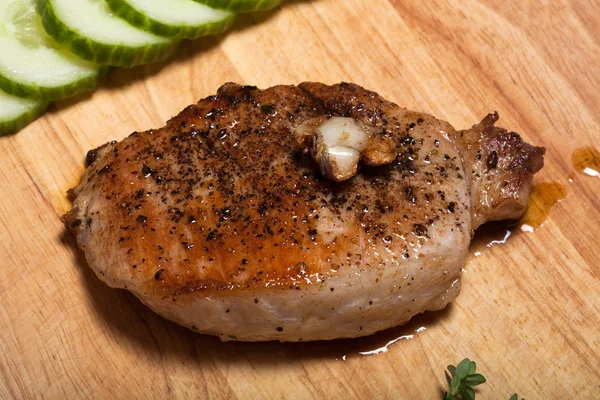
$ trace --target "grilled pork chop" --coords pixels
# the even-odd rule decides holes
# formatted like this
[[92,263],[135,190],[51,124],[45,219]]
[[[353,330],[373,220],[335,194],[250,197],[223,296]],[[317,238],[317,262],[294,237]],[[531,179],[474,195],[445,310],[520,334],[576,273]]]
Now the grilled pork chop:
[[[120,142],[112,142],[88,153],[88,167],[79,186],[71,190],[74,208],[63,217],[96,274],[111,287],[128,289],[158,314],[201,333],[217,335],[223,340],[279,341],[303,341],[363,336],[407,322],[414,314],[443,308],[459,294],[461,275],[473,230],[488,220],[519,218],[525,209],[533,175],[542,167],[544,149],[525,144],[517,134],[494,126],[498,114],[490,114],[471,129],[456,132],[449,124],[426,114],[406,110],[361,87],[346,83],[330,86],[318,83],[303,83],[297,86],[278,86],[265,90],[228,83],[219,89],[217,94],[188,107],[161,129],[137,132]],[[320,164],[322,152],[315,132],[325,132],[324,124],[342,142],[357,132],[375,146],[360,152],[347,143],[337,148],[342,158]],[[335,169],[346,168],[346,173],[327,177]],[[312,152],[301,146],[312,141]]]

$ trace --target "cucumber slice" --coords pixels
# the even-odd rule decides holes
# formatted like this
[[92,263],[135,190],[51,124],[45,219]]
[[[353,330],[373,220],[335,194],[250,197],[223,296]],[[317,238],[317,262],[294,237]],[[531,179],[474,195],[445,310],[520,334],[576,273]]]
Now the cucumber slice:
[[25,126],[42,114],[48,105],[48,103],[29,99],[25,99],[13,96],[0,91],[0,136],[13,133]]
[[191,0],[106,0],[108,4],[114,13],[134,26],[157,35],[175,38],[193,39],[208,34],[218,33],[227,29],[233,22],[235,14],[229,11],[214,9]]
[[0,80],[0,88],[8,93],[19,97],[40,98],[51,100],[57,100],[68,97],[81,92],[93,89],[100,77],[98,66],[83,60],[63,49],[45,33],[35,7],[35,0],[0,0],[0,8],[3,12],[0,16]]
[[43,25],[50,36],[79,56],[89,61],[123,67],[127,67],[164,60],[176,50],[177,43],[165,38],[154,35],[136,28],[111,13],[107,3],[103,0],[38,0],[38,10],[42,18]]
[[224,9],[239,13],[244,13],[267,10],[281,4],[284,0],[193,0],[213,8]]

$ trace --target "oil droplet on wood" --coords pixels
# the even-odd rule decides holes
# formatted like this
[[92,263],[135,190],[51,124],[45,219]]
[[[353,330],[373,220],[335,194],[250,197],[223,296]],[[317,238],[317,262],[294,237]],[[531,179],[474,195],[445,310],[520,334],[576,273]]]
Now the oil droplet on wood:
[[551,208],[566,197],[567,191],[562,184],[554,183],[543,183],[533,186],[530,195],[527,208],[525,213],[521,219],[517,221],[511,221],[489,222],[481,226],[475,233],[475,235],[470,245],[470,252],[476,257],[480,256],[485,249],[490,247],[507,243],[508,239],[515,233],[519,231],[526,232],[532,232],[541,226],[547,218]]
[[524,232],[532,232],[539,227],[545,222],[552,207],[564,199],[567,195],[567,191],[564,186],[555,182],[550,183],[543,183],[533,186],[528,204],[527,209],[523,217],[519,220],[520,230]]
[[571,155],[573,168],[579,173],[594,177],[600,177],[600,152],[592,147],[586,146],[588,147],[577,148]]
[[[364,351],[359,351],[359,355],[375,355],[385,353],[387,353],[391,345],[392,345],[401,340],[412,339],[416,336],[413,334],[408,335],[403,335],[396,338],[388,342],[383,346],[372,350]],[[414,333],[419,333],[427,329],[424,327],[419,327]]]
[[421,335],[426,335],[428,329],[435,329],[450,317],[453,307],[452,303],[440,311],[430,311],[416,315],[405,324],[379,332],[369,336],[350,339],[340,339],[325,341],[287,343],[259,342],[227,342],[247,350],[254,355],[257,351],[266,353],[273,352],[280,355],[284,355],[290,359],[329,359],[343,362],[358,358],[377,356],[378,357],[386,357],[390,356],[396,358],[400,354],[419,345],[410,340]]

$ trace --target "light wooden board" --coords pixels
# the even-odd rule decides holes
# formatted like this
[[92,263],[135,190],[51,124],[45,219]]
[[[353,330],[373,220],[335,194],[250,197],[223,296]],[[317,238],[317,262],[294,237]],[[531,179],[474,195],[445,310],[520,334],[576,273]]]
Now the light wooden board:
[[[292,1],[272,13],[240,17],[230,34],[187,43],[170,63],[113,72],[98,92],[54,105],[48,114],[18,134],[0,140],[0,398],[290,398],[441,399],[445,366],[466,357],[474,359],[489,381],[478,390],[480,398],[508,399],[514,391],[529,399],[600,399],[600,180],[574,171],[571,158],[575,149],[586,146],[600,148],[600,7],[598,1],[439,0],[318,0]],[[546,166],[536,178],[538,189],[533,204],[550,213],[533,233],[514,231],[505,245],[485,246],[487,240],[505,235],[499,228],[476,240],[465,272],[461,296],[446,310],[417,317],[407,325],[363,339],[301,344],[222,343],[217,339],[200,335],[161,319],[126,292],[109,289],[93,275],[58,219],[70,207],[65,192],[80,180],[85,152],[112,139],[121,139],[133,131],[158,127],[187,105],[213,93],[224,82],[233,81],[262,87],[305,80],[357,82],[406,107],[434,114],[460,128],[469,127],[493,109],[501,113],[501,125],[521,133],[530,142],[547,147]],[[402,338],[379,355],[361,355],[397,338]],[[562,187],[566,197],[549,210],[551,204]]]

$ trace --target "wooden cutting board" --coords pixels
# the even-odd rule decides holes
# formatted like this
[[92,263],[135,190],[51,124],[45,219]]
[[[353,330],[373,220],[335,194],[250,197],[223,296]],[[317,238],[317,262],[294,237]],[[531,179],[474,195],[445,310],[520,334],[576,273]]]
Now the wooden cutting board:
[[[16,135],[0,139],[0,398],[290,398],[441,399],[445,382],[443,368],[468,356],[489,380],[477,391],[483,399],[507,399],[515,392],[528,399],[600,399],[600,178],[588,175],[598,170],[600,141],[600,7],[597,1],[439,0],[424,2],[416,0],[293,0],[274,12],[240,17],[231,33],[185,44],[173,61],[157,65],[113,72],[97,92],[55,104],[46,115]],[[421,315],[406,325],[365,339],[299,344],[261,343],[221,343],[218,339],[200,335],[160,318],[126,292],[110,289],[95,277],[58,218],[71,207],[65,191],[79,182],[86,151],[113,139],[120,140],[133,131],[159,127],[187,105],[214,93],[222,83],[232,81],[262,87],[305,80],[326,82],[354,81],[409,109],[428,112],[460,128],[470,127],[491,110],[500,112],[501,125],[521,133],[529,142],[547,147],[546,166],[538,176],[529,215],[512,229],[505,244],[486,245],[509,235],[503,225],[489,228],[475,239],[465,271],[461,296],[444,311]]]

